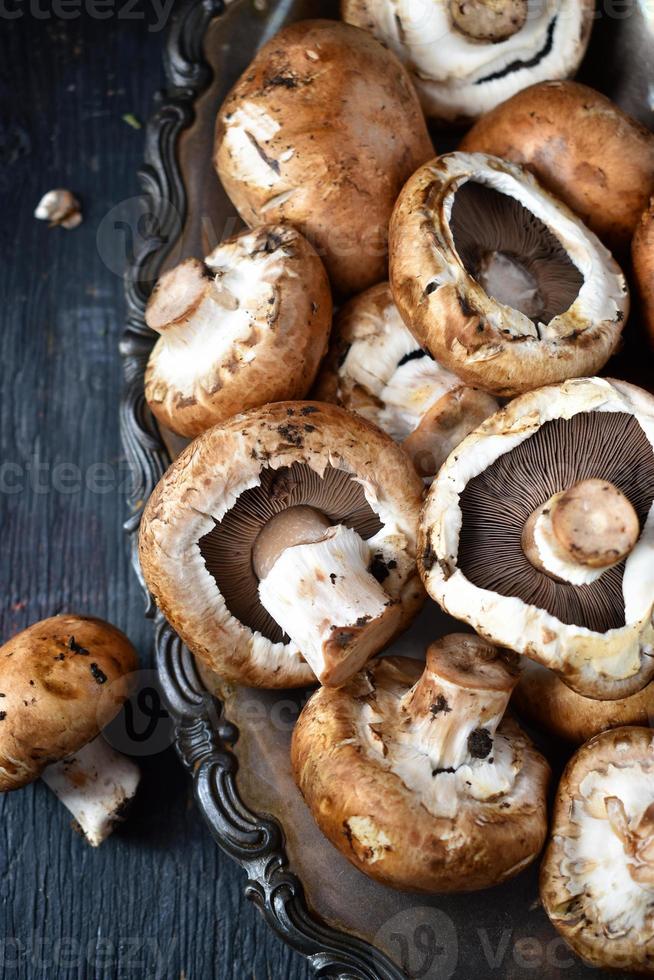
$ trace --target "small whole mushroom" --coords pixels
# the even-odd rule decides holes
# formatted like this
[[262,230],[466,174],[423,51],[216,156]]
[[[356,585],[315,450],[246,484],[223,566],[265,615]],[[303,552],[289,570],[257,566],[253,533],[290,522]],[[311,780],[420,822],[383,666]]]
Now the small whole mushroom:
[[545,81],[521,91],[479,120],[463,139],[460,149],[466,152],[485,152],[523,165],[535,175],[541,184],[571,208],[606,245],[618,254],[627,250],[640,217],[654,191],[654,135],[603,95],[588,86],[569,81]]
[[342,0],[342,16],[346,21],[371,32],[392,49],[406,65],[428,116],[451,123],[461,123],[474,119],[527,86],[544,79],[561,78],[574,74],[585,53],[591,31],[594,7],[589,0],[454,0],[436,3],[426,0]]
[[387,225],[398,192],[414,170],[434,154],[421,109],[407,73],[395,56],[367,33],[342,23],[324,20],[308,20],[286,26],[261,48],[254,60],[227,97],[217,117],[214,163],[224,188],[244,221],[251,226],[267,221],[286,221],[299,228],[316,248],[324,262],[335,290],[345,296],[362,290],[386,277]]
[[114,718],[130,693],[130,675],[137,669],[137,656],[130,642],[118,629],[99,619],[74,615],[60,615],[38,622],[13,637],[0,648],[0,792],[19,789],[41,777],[72,814],[85,839],[94,847],[102,843],[124,816],[140,781],[139,769],[134,762],[114,750],[100,732]]
[[525,657],[520,677],[512,696],[511,705],[521,717],[541,731],[552,734],[579,746],[602,731],[628,725],[639,725],[650,726],[654,721],[654,683],[650,683],[632,695],[616,700],[599,700],[584,696],[574,691],[553,671]]
[[552,823],[552,834],[541,869],[540,890],[542,904],[552,923],[577,954],[589,965],[620,971],[620,975],[654,972],[654,936],[650,919],[654,898],[654,736],[650,728],[624,727],[598,735],[579,749],[566,768],[558,789]]
[[386,282],[375,286],[349,301],[339,313],[332,331],[329,353],[323,365],[314,391],[317,398],[335,402],[376,424],[402,445],[412,460],[419,475],[429,480],[460,441],[499,407],[496,400],[485,392],[462,384],[460,379],[444,368],[426,351],[422,349],[403,323]]
[[654,397],[625,382],[595,378],[573,380],[525,394],[488,419],[451,454],[432,485],[421,518],[419,564],[428,593],[450,614],[470,624],[477,632],[556,671],[570,687],[588,697],[614,701],[641,690],[654,676]]
[[149,406],[160,422],[177,434],[192,437],[242,410],[274,401],[303,397],[311,386],[326,348],[331,324],[332,302],[326,271],[313,248],[293,227],[281,225],[267,225],[239,234],[216,247],[202,262],[191,257],[163,275],[155,286],[145,311],[146,324],[161,335],[150,354],[145,379],[145,393]]
[[392,887],[427,892],[469,891],[488,887],[515,876],[539,855],[547,830],[546,794],[549,776],[549,765],[505,711],[518,675],[517,659],[473,635],[455,633],[430,645],[425,663],[395,656],[374,661],[340,690],[319,689],[303,709],[293,733],[292,760],[295,779],[321,831],[360,871]]
[[342,684],[410,622],[425,598],[415,564],[416,533],[423,486],[405,454],[389,437],[360,418],[332,405],[310,402],[285,402],[249,411],[205,432],[179,456],[150,497],[141,522],[140,559],[145,581],[170,624],[205,665],[225,678],[256,687],[296,687],[315,681],[334,687]]
[[617,347],[629,310],[629,292],[622,272],[602,244],[566,207],[546,192],[524,168],[486,154],[450,153],[421,167],[404,187],[395,206],[390,227],[390,279],[394,298],[404,321],[422,347],[465,382],[504,398],[542,385],[599,371]]
[[654,345],[654,196],[648,208],[642,216],[635,233],[632,245],[633,271],[641,303],[643,318],[651,341]]

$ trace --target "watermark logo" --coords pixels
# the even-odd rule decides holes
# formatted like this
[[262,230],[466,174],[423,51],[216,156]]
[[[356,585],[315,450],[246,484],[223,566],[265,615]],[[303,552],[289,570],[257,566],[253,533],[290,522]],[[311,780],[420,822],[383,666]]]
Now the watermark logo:
[[105,21],[113,18],[123,21],[139,21],[147,24],[147,30],[152,34],[164,29],[168,24],[175,0],[0,0],[0,19],[14,21],[26,18],[42,21],[55,19],[63,21],[73,21],[85,16],[93,20]]
[[400,912],[385,922],[375,935],[374,944],[385,950],[400,967],[409,980],[448,980],[455,972],[459,957],[457,930],[451,918],[441,910],[427,906],[420,906]]

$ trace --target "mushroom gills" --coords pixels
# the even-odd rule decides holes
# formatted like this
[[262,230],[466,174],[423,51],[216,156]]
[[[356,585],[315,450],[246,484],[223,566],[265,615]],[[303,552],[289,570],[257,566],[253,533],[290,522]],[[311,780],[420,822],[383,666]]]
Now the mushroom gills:
[[368,570],[371,559],[370,549],[357,532],[342,525],[330,526],[323,514],[306,507],[289,508],[271,520],[261,531],[253,552],[256,573],[261,575],[258,592],[261,603],[300,650],[321,683],[335,688],[347,682],[369,658],[389,641],[399,627],[400,605],[391,601],[380,584]]
[[99,846],[112,832],[116,824],[123,820],[137,789],[140,779],[139,767],[128,758],[114,750],[100,734],[72,756],[50,765],[40,774],[43,780],[72,814],[87,841],[93,846]]
[[[329,527],[340,525],[353,530],[364,541],[375,536],[383,525],[367,501],[363,488],[349,472],[328,465],[322,475],[305,463],[294,463],[290,466],[274,469],[266,466],[261,472],[259,485],[241,493],[232,507],[210,532],[200,539],[199,546],[208,571],[213,576],[230,613],[243,624],[260,633],[274,643],[287,642],[289,636],[261,602],[259,595],[259,580],[254,569],[254,547],[261,531],[276,516],[289,508],[306,507],[321,515]],[[383,554],[370,553],[371,567],[383,560]]]
[[468,180],[455,191],[449,223],[455,247],[466,272],[476,280],[489,297],[499,303],[519,311],[535,324],[546,324],[572,306],[583,284],[583,276],[571,260],[561,243],[545,224],[520,202],[499,191],[473,180]]
[[532,514],[553,496],[583,481],[600,480],[613,485],[628,499],[642,528],[654,503],[654,452],[641,426],[631,414],[620,412],[580,412],[571,418],[547,421],[530,437],[491,463],[480,475],[470,480],[460,496],[462,517],[458,564],[466,578],[478,587],[506,596],[514,596],[551,614],[561,622],[602,633],[625,625],[625,599],[622,589],[624,561],[605,569],[598,577],[579,585],[559,580],[539,570],[526,556],[523,546],[523,531]]

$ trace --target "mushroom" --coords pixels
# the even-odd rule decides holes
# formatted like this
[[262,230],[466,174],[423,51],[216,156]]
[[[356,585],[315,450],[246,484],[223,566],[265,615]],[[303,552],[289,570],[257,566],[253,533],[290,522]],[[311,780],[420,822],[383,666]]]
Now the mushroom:
[[34,212],[34,217],[39,220],[49,221],[50,227],[61,226],[67,230],[71,230],[79,226],[83,220],[80,203],[68,189],[56,189],[47,192],[40,200]]
[[362,290],[386,277],[387,229],[392,207],[402,186],[415,169],[434,154],[419,103],[406,71],[393,54],[366,33],[344,24],[325,20],[307,20],[287,26],[263,46],[225,100],[217,118],[214,164],[226,191],[244,221],[251,226],[266,221],[289,221],[306,235],[323,259],[334,288],[343,295]]
[[632,245],[633,272],[641,302],[643,316],[650,339],[654,344],[654,196],[647,210],[642,216],[635,233]]
[[598,735],[578,750],[566,768],[558,790],[552,822],[552,836],[541,868],[540,889],[542,903],[551,921],[573,950],[590,965],[619,970],[622,977],[633,972],[654,973],[654,933],[652,929],[652,907],[654,903],[654,737],[650,728],[624,727]]
[[146,309],[146,324],[161,335],[152,350],[145,375],[145,396],[158,421],[180,435],[191,437],[241,411],[273,401],[303,397],[313,382],[328,341],[332,309],[330,288],[322,262],[304,237],[288,225],[267,225],[242,233],[220,244],[203,262],[191,257],[163,275],[155,286]]
[[[533,391],[514,400],[467,437],[447,460],[432,486],[423,511],[419,542],[421,571],[428,592],[450,614],[469,623],[477,632],[556,671],[575,691],[593,698],[612,700],[625,698],[644,687],[654,674],[654,397],[624,382],[594,378],[574,380]],[[535,555],[525,528],[535,529]],[[616,528],[616,507],[622,518]]]
[[466,152],[486,152],[526,166],[548,190],[564,202],[615,252],[626,251],[641,214],[654,190],[654,135],[603,95],[584,85],[569,81],[549,81],[534,85],[515,95],[479,120],[462,141],[460,149]]
[[473,635],[459,634],[442,638],[427,649],[426,663],[395,656],[375,661],[340,690],[319,689],[302,710],[293,734],[291,754],[295,779],[321,831],[360,871],[392,887],[423,892],[472,891],[503,882],[527,867],[539,854],[547,831],[546,795],[549,765],[505,711],[517,677],[516,659]]
[[316,398],[335,402],[375,423],[401,444],[411,458],[419,475],[429,480],[460,441],[499,406],[494,398],[482,391],[464,385],[420,347],[403,322],[393,300],[388,283],[380,283],[351,300],[341,311],[335,322],[328,356],[324,363],[315,388]]
[[60,615],[40,621],[14,636],[0,648],[0,792],[16,790],[41,777],[72,814],[79,829],[92,847],[101,844],[124,816],[140,781],[139,769],[131,760],[116,752],[99,733],[113,719],[130,692],[130,674],[137,669],[135,648],[118,629],[99,619],[74,615]]
[[348,22],[369,31],[390,47],[406,65],[419,95],[426,114],[442,121],[460,123],[476,118],[525,87],[543,79],[561,78],[574,74],[585,53],[590,35],[594,8],[590,0],[448,0],[436,3],[431,0],[342,0],[342,17]]
[[654,683],[650,682],[641,690],[625,698],[608,701],[585,697],[575,692],[551,670],[526,658],[520,678],[512,696],[511,704],[521,717],[537,728],[579,745],[602,731],[626,725],[650,725],[654,718]]
[[204,433],[179,456],[150,498],[141,522],[140,555],[144,579],[164,614],[194,654],[224,678],[257,687],[293,687],[311,683],[315,677],[328,686],[342,684],[410,622],[424,598],[415,564],[416,536],[422,485],[405,454],[381,431],[336,406],[314,402],[286,402],[252,410]]
[[417,339],[436,359],[466,382],[499,396],[511,396],[540,385],[597,372],[615,350],[630,307],[626,280],[608,252],[569,210],[548,194],[524,168],[484,154],[450,153],[422,167],[405,186],[397,202],[390,225],[390,276],[393,295],[405,323]]

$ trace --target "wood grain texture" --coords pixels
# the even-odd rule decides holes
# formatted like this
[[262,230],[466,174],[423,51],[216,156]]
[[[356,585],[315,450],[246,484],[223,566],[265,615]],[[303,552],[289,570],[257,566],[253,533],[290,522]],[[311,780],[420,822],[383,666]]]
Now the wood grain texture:
[[[164,32],[149,30],[157,19],[149,0],[138,0],[129,18],[115,14],[99,22],[80,7],[76,19],[37,18],[24,5],[21,18],[5,23],[0,13],[0,366],[0,584],[1,641],[34,621],[69,609],[104,616],[126,631],[138,648],[144,668],[151,664],[152,626],[143,617],[142,597],[132,573],[124,534],[126,465],[121,453],[117,414],[122,371],[116,347],[123,327],[123,283],[117,272],[129,243],[127,230],[102,221],[114,206],[139,194],[135,173],[142,159],[143,131],[131,128],[121,117],[128,112],[143,121],[152,109],[152,95],[162,85],[161,52]],[[188,784],[172,750],[141,759],[145,777],[130,821],[97,851],[92,850],[69,829],[69,816],[42,783],[0,798],[0,977],[44,978],[205,980],[309,978],[310,968],[271,933],[243,896],[244,876],[215,846],[190,801]],[[42,193],[56,186],[69,187],[82,199],[85,221],[71,233],[33,220],[32,212]],[[117,213],[117,223],[135,212],[128,206]]]

